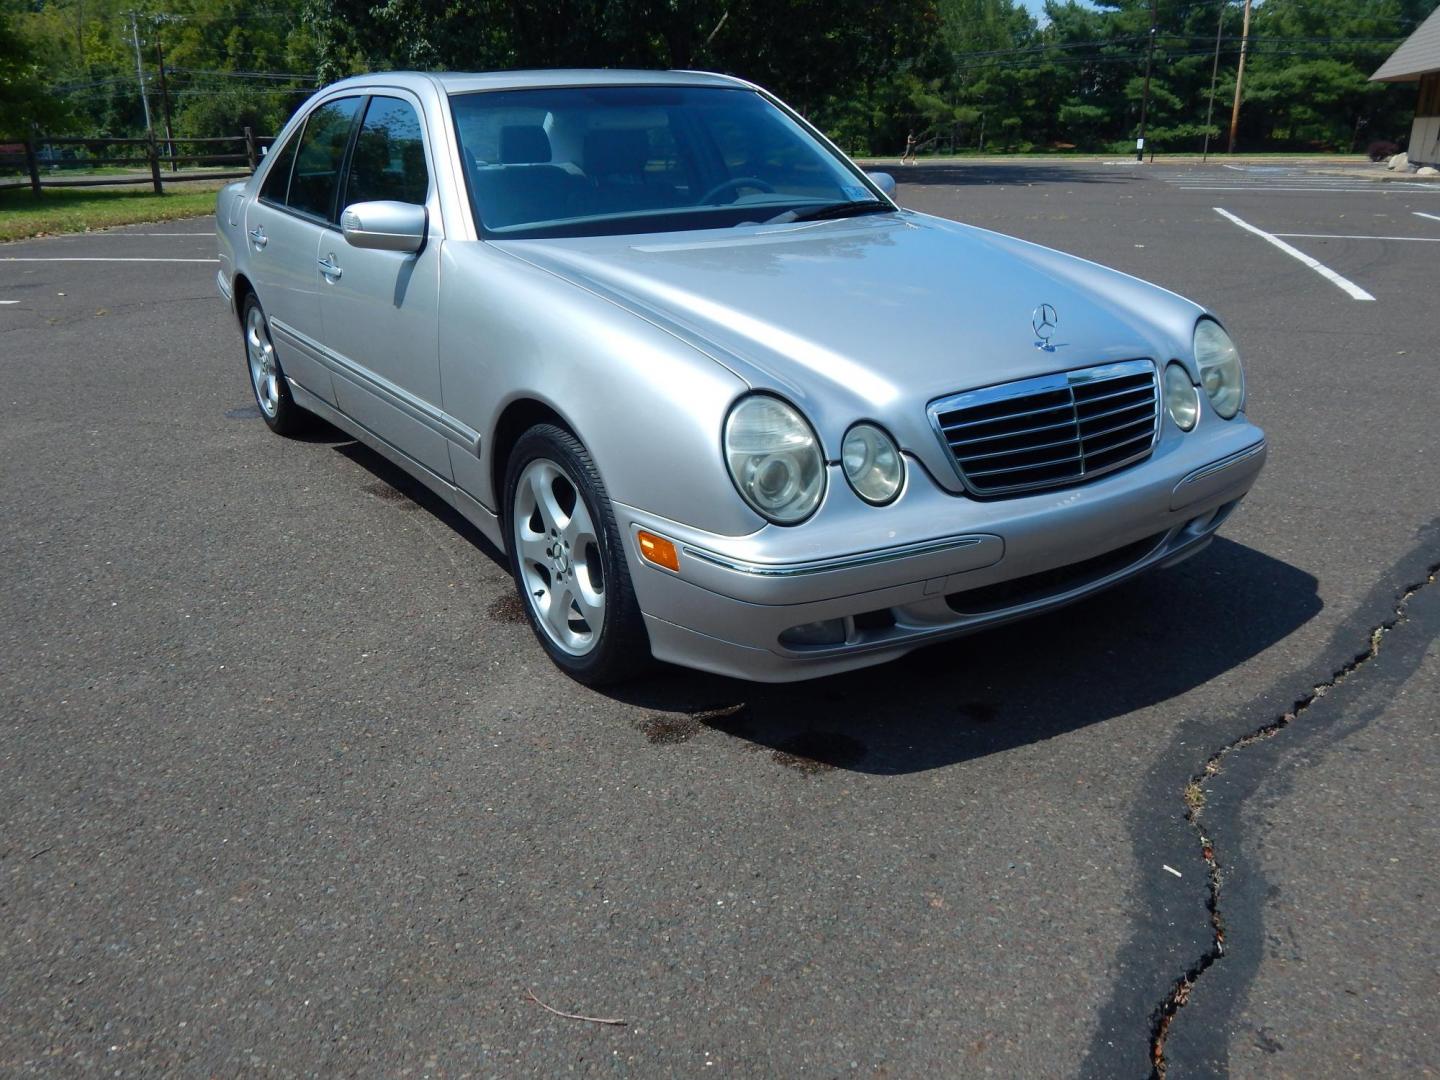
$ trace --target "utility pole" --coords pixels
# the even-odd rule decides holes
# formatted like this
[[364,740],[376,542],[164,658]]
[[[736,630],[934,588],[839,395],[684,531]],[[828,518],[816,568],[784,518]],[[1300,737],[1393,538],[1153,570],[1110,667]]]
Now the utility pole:
[[1204,144],[1202,154],[1202,163],[1208,160],[1208,148],[1210,140],[1210,129],[1213,118],[1215,87],[1217,80],[1221,38],[1225,14],[1230,0],[1220,0],[1214,56],[1205,129]]
[[132,40],[134,47],[138,81],[141,95],[147,133],[153,134],[153,129],[146,91],[138,33],[137,12],[132,10],[127,13],[130,19],[132,32]]
[[1229,133],[1227,153],[1234,153],[1242,95],[1243,77],[1248,46],[1252,0],[1245,0],[1243,20],[1241,47],[1236,76],[1236,82]]
[[178,172],[178,165],[175,160],[175,149],[173,139],[170,108],[166,78],[164,56],[158,28],[155,41],[159,74],[160,90],[162,97],[162,109],[166,138],[166,152],[170,159],[171,172]]
[[1151,17],[1144,84],[1142,95],[1142,106],[1137,143],[1137,162],[1143,162],[1149,95],[1157,28],[1157,0],[1151,0]]

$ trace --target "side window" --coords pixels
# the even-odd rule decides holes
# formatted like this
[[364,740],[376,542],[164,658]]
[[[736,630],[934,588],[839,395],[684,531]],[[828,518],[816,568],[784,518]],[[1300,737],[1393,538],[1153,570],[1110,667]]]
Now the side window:
[[298,135],[291,137],[278,153],[272,148],[271,153],[272,161],[259,195],[261,199],[283,206],[286,201],[292,168],[299,139]]
[[386,200],[423,204],[428,193],[429,179],[420,119],[412,105],[404,100],[392,97],[376,96],[370,99],[352,156],[342,207],[356,202]]
[[293,209],[329,220],[345,151],[361,99],[357,96],[331,101],[313,111],[309,116],[299,143],[287,203]]

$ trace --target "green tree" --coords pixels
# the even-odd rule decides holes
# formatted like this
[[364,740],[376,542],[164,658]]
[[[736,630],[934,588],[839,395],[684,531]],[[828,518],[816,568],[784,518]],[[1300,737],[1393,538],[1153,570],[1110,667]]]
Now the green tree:
[[1027,144],[1040,136],[1040,125],[1030,122],[1037,104],[1037,93],[1043,80],[1035,78],[1044,45],[1034,18],[1014,0],[941,0],[940,15],[945,77],[933,86],[928,101],[918,101],[934,135],[952,147],[979,146],[982,132],[987,133],[991,146],[1005,142]]
[[48,89],[41,50],[13,21],[9,10],[0,6],[0,136],[25,136],[33,125],[50,129],[64,126],[68,118],[65,108]]
[[1338,4],[1331,0],[1269,0],[1254,10],[1252,58],[1247,64],[1240,136],[1244,144],[1340,150],[1358,149],[1371,138],[1402,138],[1408,132],[1413,106],[1413,87],[1370,83],[1367,78],[1435,7],[1435,0],[1369,0],[1365,3]]
[[[176,131],[194,135],[237,135],[247,114],[272,130],[315,86],[316,53],[302,18],[299,0],[125,0],[29,0],[14,18],[30,41],[43,43],[40,81],[49,97],[66,105],[77,127],[94,134],[128,135],[143,131],[144,115],[136,72],[135,37],[139,38],[141,64],[157,127],[163,111],[159,78],[159,54],[163,52]],[[134,37],[128,11],[139,10]]]
[[849,142],[871,140],[901,102],[894,81],[903,73],[920,69],[938,27],[933,0],[836,0],[822,5],[808,0],[387,0],[306,0],[306,23],[315,42],[322,76],[327,79],[374,67],[477,70],[540,67],[704,68],[730,72],[760,83]]
[[[938,148],[988,148],[1132,149],[1139,123],[1152,0],[1048,0],[1041,20],[1012,0],[0,0],[0,103],[5,127],[70,124],[87,133],[125,135],[143,130],[143,112],[128,11],[138,9],[137,33],[153,113],[161,116],[157,50],[163,49],[175,129],[186,135],[234,135],[246,124],[271,134],[315,86],[346,74],[386,67],[483,70],[573,66],[708,68],[747,77],[775,91],[849,148],[867,152],[899,152],[909,131]],[[1246,147],[1358,148],[1375,138],[1404,137],[1413,103],[1413,87],[1371,84],[1367,77],[1432,8],[1437,0],[1265,0],[1255,6],[1239,136]],[[1161,150],[1199,149],[1204,137],[1217,19],[1224,17],[1213,135],[1226,125],[1239,48],[1240,0],[1155,0],[1156,27],[1146,138]]]

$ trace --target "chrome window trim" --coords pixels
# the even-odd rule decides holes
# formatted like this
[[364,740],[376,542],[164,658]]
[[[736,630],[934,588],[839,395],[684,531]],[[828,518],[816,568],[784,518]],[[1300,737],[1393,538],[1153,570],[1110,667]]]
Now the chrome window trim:
[[[1143,358],[1092,366],[982,387],[953,394],[931,401],[927,406],[927,416],[944,453],[968,495],[977,498],[986,499],[1074,486],[1108,474],[1144,459],[1152,453],[1160,432],[1161,400],[1159,370],[1153,359]],[[980,489],[972,485],[950,443],[939,417],[946,412],[1049,392],[1066,391],[1088,383],[1148,373],[1153,379],[1153,403],[1154,415],[1149,439],[1141,449],[1123,459],[1092,471],[1084,471],[1082,454],[1082,475],[1058,480],[1050,480]],[[1071,421],[1049,426],[1067,427]],[[1073,392],[1070,407],[1073,413]]]

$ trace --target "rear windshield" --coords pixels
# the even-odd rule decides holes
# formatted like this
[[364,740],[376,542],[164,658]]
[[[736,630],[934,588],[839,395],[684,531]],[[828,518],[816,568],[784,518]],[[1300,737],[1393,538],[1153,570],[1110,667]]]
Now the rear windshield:
[[500,236],[577,235],[714,228],[835,203],[878,198],[858,171],[762,96],[748,89],[605,86],[494,91],[452,95],[451,101],[471,198],[485,233]]

